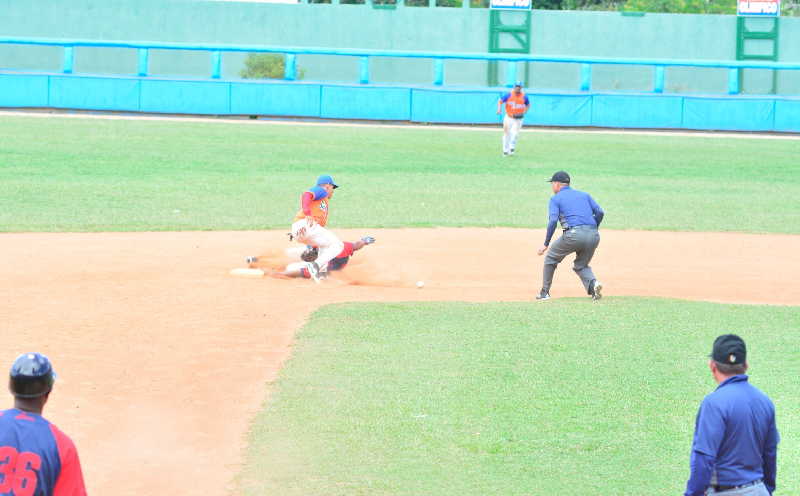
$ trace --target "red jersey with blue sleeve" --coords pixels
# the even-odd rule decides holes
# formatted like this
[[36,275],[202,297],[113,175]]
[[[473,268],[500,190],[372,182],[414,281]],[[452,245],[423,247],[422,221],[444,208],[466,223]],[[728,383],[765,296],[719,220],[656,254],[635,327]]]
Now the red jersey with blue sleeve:
[[16,409],[0,411],[0,496],[85,496],[86,492],[79,457],[74,444],[69,437],[40,415]]

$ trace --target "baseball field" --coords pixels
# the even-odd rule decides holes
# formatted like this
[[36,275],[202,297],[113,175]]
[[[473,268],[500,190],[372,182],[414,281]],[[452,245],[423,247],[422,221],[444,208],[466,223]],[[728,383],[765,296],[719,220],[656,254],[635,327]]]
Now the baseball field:
[[[706,364],[712,340],[722,332],[736,332],[748,342],[751,381],[775,401],[780,433],[777,494],[799,494],[800,372],[800,138],[785,137],[649,134],[523,130],[516,157],[500,156],[500,130],[171,119],[3,114],[0,120],[0,351],[8,364],[22,351],[39,350],[49,355],[60,377],[44,413],[76,441],[91,494],[370,495],[604,495],[681,494],[685,483],[696,408],[714,385]],[[306,280],[231,277],[247,255],[280,256],[289,245],[285,235],[301,194],[320,173],[332,173],[338,184],[328,226],[346,241],[372,234],[378,241],[356,254],[347,269],[318,285]],[[571,172],[574,188],[589,191],[606,211],[594,268],[606,287],[604,299],[592,303],[565,262],[557,271],[552,300],[535,304],[543,260],[534,253],[543,240],[550,175],[560,168]]]

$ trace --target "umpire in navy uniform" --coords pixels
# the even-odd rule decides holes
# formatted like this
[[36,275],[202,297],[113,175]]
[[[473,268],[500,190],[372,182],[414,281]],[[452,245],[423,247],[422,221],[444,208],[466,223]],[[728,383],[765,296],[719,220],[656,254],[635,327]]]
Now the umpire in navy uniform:
[[715,380],[719,385],[716,390],[705,397],[697,414],[690,461],[691,473],[684,496],[720,495],[731,496],[769,496],[775,491],[776,485],[777,448],[779,436],[776,426],[774,405],[767,396],[748,382],[745,343],[738,335],[726,334],[718,337],[714,342],[709,367]]
[[[543,245],[538,251],[539,256],[547,252],[544,263],[542,288],[536,299],[540,301],[549,299],[552,280],[557,266],[569,253],[576,253],[573,269],[580,278],[587,292],[595,301],[601,298],[602,285],[596,278],[589,264],[600,241],[598,227],[604,216],[604,212],[594,199],[587,193],[575,190],[570,187],[571,178],[565,171],[555,172],[549,181],[554,193],[549,202],[549,219],[546,237]],[[563,235],[549,247],[558,222],[562,223]]]

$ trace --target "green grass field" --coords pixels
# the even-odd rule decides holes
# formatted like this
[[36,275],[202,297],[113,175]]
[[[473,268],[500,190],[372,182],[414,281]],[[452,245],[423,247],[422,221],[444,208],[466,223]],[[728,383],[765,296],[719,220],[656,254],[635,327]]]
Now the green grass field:
[[[484,304],[446,303],[349,304],[327,307],[316,313],[298,336],[292,359],[269,390],[269,400],[251,428],[246,465],[236,484],[243,494],[314,495],[608,495],[681,494],[688,472],[688,457],[695,412],[702,397],[714,388],[705,360],[714,336],[726,331],[740,332],[749,343],[753,382],[776,401],[780,433],[778,494],[800,494],[800,461],[798,396],[800,310],[796,307],[739,306],[666,300],[611,297],[596,305],[586,300],[557,299],[543,304],[509,303]],[[297,207],[298,195],[321,173],[332,173],[339,183],[331,220],[332,227],[483,226],[544,227],[550,189],[545,180],[558,168],[570,171],[576,188],[591,192],[607,212],[604,227],[620,229],[800,233],[800,141],[747,139],[557,133],[523,133],[516,158],[505,159],[499,155],[500,131],[365,128],[5,117],[0,122],[0,231],[97,231],[285,229]]]
[[544,227],[550,189],[546,181],[555,170],[564,169],[572,173],[574,187],[590,191],[607,212],[605,228],[626,229],[800,233],[800,140],[777,140],[558,133],[522,134],[517,157],[505,158],[499,154],[500,131],[332,127],[81,119],[5,117],[0,121],[0,231],[86,231],[284,229],[297,209],[299,195],[321,173],[332,173],[341,185],[333,206],[333,227],[476,226]]
[[770,395],[776,405],[783,441],[779,448],[779,494],[800,493],[800,445],[800,413],[798,409],[800,362],[796,330],[800,327],[800,313],[793,307],[740,306],[638,298],[613,298],[594,305],[590,300],[560,299],[545,303],[449,304],[440,303],[352,304],[327,307],[316,313],[297,338],[293,354],[251,430],[247,467],[238,481],[245,494],[316,495],[681,495],[688,475],[688,459],[695,414],[702,398],[716,387],[706,365],[712,341],[723,329],[747,335],[752,382]]

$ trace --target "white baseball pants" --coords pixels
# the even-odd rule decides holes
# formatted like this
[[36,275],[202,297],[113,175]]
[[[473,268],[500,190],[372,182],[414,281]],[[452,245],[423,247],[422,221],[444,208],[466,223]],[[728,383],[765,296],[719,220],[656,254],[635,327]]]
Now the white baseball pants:
[[516,148],[517,137],[522,127],[523,119],[517,119],[505,114],[503,121],[503,153],[509,153]]
[[318,247],[319,250],[316,262],[321,273],[327,269],[328,262],[337,256],[344,248],[343,242],[334,234],[330,231],[316,223],[309,227],[306,219],[300,219],[292,224],[291,232],[295,241],[304,244]]

